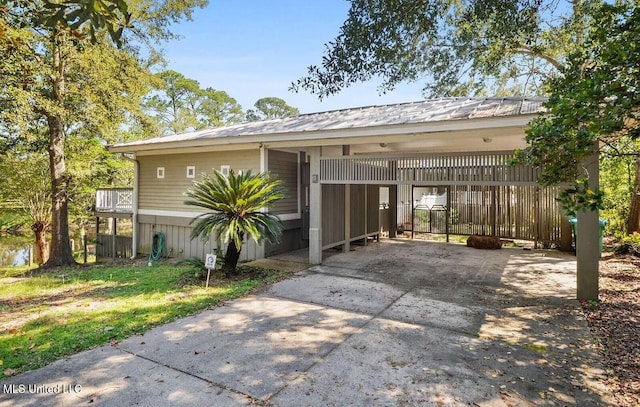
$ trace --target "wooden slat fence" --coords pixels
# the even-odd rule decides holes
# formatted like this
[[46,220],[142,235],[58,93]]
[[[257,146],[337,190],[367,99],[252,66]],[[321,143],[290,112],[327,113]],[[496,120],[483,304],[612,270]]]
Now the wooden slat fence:
[[128,236],[115,236],[107,234],[98,234],[96,240],[96,257],[123,258],[128,258],[132,257],[132,238]]
[[535,184],[539,174],[539,169],[524,165],[509,165],[514,155],[510,152],[496,152],[494,153],[474,153],[450,155],[436,154],[428,154],[405,156],[374,157],[358,156],[326,157],[321,158],[321,169],[320,182],[331,184],[356,184],[360,183],[377,184],[387,184],[392,183],[401,184],[426,183],[430,185],[495,184],[513,185],[522,184]]
[[469,235],[474,234],[495,235],[503,238],[529,240],[547,243],[560,243],[562,216],[559,206],[555,200],[560,191],[560,187],[540,187],[536,182],[541,170],[525,165],[511,165],[513,152],[493,152],[487,153],[439,154],[419,154],[404,156],[367,157],[361,156],[321,157],[320,182],[324,184],[359,184],[398,185],[397,223],[410,231],[417,223],[420,229],[428,229],[434,233],[443,229],[443,215],[418,210],[419,219],[411,218],[418,203],[412,195],[413,186],[447,187],[448,193],[448,227],[444,228],[451,234]]

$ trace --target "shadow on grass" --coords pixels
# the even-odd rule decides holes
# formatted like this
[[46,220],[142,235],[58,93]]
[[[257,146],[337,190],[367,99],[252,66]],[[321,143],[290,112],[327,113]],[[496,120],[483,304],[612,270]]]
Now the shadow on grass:
[[[135,334],[142,333],[151,328],[217,305],[221,302],[241,296],[277,279],[280,274],[275,272],[251,273],[249,279],[240,275],[231,280],[216,280],[206,289],[184,269],[171,266],[164,266],[150,269],[140,267],[136,269],[116,268],[70,270],[65,278],[67,282],[63,283],[58,275],[31,277],[40,280],[43,288],[27,287],[27,294],[11,298],[9,294],[0,294],[0,305],[3,309],[3,315],[0,319],[4,328],[0,333],[0,357],[4,369],[11,369],[15,373],[40,367],[60,358],[97,346],[120,340]],[[28,277],[23,284],[29,284]]]

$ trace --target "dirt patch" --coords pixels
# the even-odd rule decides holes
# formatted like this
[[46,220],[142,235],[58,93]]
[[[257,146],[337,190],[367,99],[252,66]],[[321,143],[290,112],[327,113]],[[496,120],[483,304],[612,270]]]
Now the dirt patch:
[[582,306],[597,344],[600,350],[608,375],[607,383],[619,406],[640,406],[640,258],[629,255],[615,255],[605,253],[600,264],[600,300],[596,302],[584,301]]
[[309,265],[305,263],[298,262],[274,258],[266,258],[262,259],[256,260],[245,264],[244,267],[250,267],[264,269],[269,269],[286,272],[297,272],[305,269],[309,267]]

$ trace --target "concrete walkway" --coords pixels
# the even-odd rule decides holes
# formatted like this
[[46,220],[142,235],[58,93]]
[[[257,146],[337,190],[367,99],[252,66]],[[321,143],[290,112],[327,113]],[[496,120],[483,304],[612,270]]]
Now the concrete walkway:
[[[70,406],[81,405],[118,406],[226,406],[249,405],[296,406],[564,406],[608,406],[606,390],[601,385],[602,374],[591,337],[575,297],[575,257],[553,252],[513,250],[483,251],[452,244],[399,240],[385,240],[350,252],[329,257],[322,266],[313,267],[258,294],[232,301],[228,305],[171,323],[116,345],[91,350],[1,383],[0,406]],[[54,393],[31,394],[37,385]],[[19,395],[20,385],[24,385],[25,393]]]

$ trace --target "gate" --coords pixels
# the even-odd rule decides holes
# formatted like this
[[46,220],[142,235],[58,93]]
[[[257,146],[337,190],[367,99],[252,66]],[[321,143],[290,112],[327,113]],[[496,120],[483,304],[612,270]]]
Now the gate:
[[412,201],[413,205],[412,212],[412,222],[411,229],[413,233],[449,234],[448,221],[449,216],[448,187],[436,187],[412,186]]
[[424,207],[415,207],[413,219],[414,217],[413,231],[416,233],[447,234],[448,234],[447,221],[447,208],[445,207],[428,208]]

